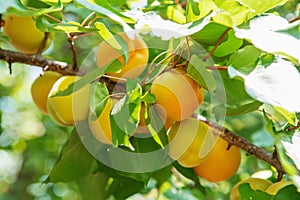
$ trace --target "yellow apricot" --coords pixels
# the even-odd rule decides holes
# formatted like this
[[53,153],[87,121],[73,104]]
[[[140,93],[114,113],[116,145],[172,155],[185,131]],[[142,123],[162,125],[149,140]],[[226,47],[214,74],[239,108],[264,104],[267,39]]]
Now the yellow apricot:
[[[8,36],[10,38],[10,42],[15,48],[21,52],[28,53],[32,53],[30,54],[37,53],[37,52],[44,37],[44,33],[37,28],[35,24],[35,22],[31,16],[26,17],[8,14],[5,19],[4,32],[4,34]],[[50,42],[48,39],[48,47]]]
[[110,113],[112,108],[117,101],[118,100],[114,99],[108,98],[108,99],[105,106],[103,110],[96,120],[93,121],[89,116],[89,118],[88,123],[89,121],[89,126],[91,131],[98,141],[99,141],[106,144],[112,144],[112,135],[110,119]]
[[56,81],[53,86],[48,96],[47,105],[47,109],[51,118],[60,125],[71,126],[75,124],[75,122],[81,121],[85,120],[88,116],[89,110],[89,99],[90,87],[91,86],[87,85],[75,92],[69,95],[65,96],[58,96],[52,97],[60,91],[62,91],[68,88],[68,86],[80,78],[76,76],[63,76]]
[[177,160],[179,164],[185,167],[195,167],[203,163],[211,151],[213,146],[216,141],[216,137],[213,135],[212,130],[207,124],[194,118],[189,118],[182,121],[177,122],[169,128],[168,133],[167,131],[169,142],[169,155],[172,159]]
[[214,145],[212,150],[203,163],[198,166],[194,168],[195,173],[199,176],[211,182],[217,182],[225,180],[229,178],[234,175],[237,171],[239,167],[241,159],[241,155],[240,150],[239,148],[235,146],[231,146],[230,149],[226,149],[228,148],[228,143],[224,140],[220,138],[219,138],[216,144]]
[[[107,73],[107,75],[120,78],[125,78],[133,79],[140,75],[145,69],[148,62],[149,52],[147,44],[140,38],[136,36],[132,41],[124,32],[119,34],[124,40],[128,46],[128,52],[129,56],[127,64],[122,55],[115,49],[107,43],[105,42],[100,43],[97,53],[96,59],[98,67],[103,67],[114,60],[118,59],[122,65],[122,69],[116,72],[111,72]],[[109,78],[117,83],[118,79],[114,78]]]
[[53,85],[62,75],[56,72],[52,71],[46,71],[42,75],[35,79],[36,80],[32,83],[31,90],[31,94],[34,102],[37,107],[43,112],[47,114],[48,113],[46,104],[47,104],[48,95]]
[[156,78],[152,84],[151,88],[151,92],[156,96],[156,101],[155,103],[163,107],[164,111],[167,115],[167,118],[174,121],[180,121],[186,119],[192,115],[197,107],[202,103],[204,96],[204,91],[201,87],[199,90],[199,85],[183,70],[178,70],[172,69],[160,75]]

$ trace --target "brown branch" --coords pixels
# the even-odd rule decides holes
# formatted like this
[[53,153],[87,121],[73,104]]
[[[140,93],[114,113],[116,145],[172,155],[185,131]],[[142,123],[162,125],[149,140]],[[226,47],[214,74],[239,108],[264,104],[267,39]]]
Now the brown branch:
[[[247,140],[235,134],[229,130],[215,123],[204,120],[203,121],[211,126],[215,131],[213,132],[223,139],[227,141],[229,146],[233,145],[238,147],[246,151],[249,155],[253,155],[262,160],[268,163],[272,166],[275,167],[278,173],[278,180],[280,180],[285,172],[276,153],[269,152],[264,149],[257,146],[253,144]],[[43,58],[41,55],[33,54],[27,54],[21,53],[0,49],[0,60],[4,60],[10,63],[16,63],[14,62],[22,63],[30,65],[39,66],[46,70],[56,71],[62,74],[67,75],[78,75],[78,72],[74,71],[71,66],[66,63],[47,59]],[[116,84],[103,76],[99,81],[104,82],[107,84],[110,91],[115,90]],[[121,91],[123,86],[120,86]]]
[[235,134],[229,130],[214,123],[205,120],[201,120],[206,123],[211,127],[217,131],[213,132],[221,138],[227,141],[230,146],[234,145],[246,151],[249,155],[253,155],[258,158],[266,162],[272,166],[275,167],[278,173],[278,181],[280,181],[285,171],[276,153],[272,153],[264,149],[257,146],[250,142],[246,139],[239,136]]
[[43,58],[41,55],[33,54],[28,54],[22,53],[6,50],[0,49],[0,59],[8,62],[9,63],[21,63],[36,66],[42,67],[45,70],[57,71],[58,72],[65,75],[73,75],[77,74],[77,72],[73,70],[71,66],[64,62],[56,61]]
[[205,62],[206,61],[213,55],[217,48],[223,40],[227,34],[232,28],[227,28],[227,30],[222,34],[213,48],[209,53],[207,56],[203,57],[203,59],[201,59]]

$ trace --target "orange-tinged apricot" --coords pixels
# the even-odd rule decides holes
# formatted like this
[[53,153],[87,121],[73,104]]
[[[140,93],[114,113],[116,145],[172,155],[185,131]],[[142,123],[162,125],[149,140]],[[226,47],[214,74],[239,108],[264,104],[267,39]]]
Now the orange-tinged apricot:
[[151,91],[156,97],[156,101],[155,103],[159,105],[163,108],[165,113],[167,114],[167,118],[174,121],[180,121],[186,119],[192,115],[197,107],[202,103],[204,96],[204,90],[198,87],[200,86],[183,70],[178,70],[172,69],[158,76],[153,82],[151,87]]
[[177,122],[170,127],[168,131],[169,147],[169,155],[172,159],[177,160],[179,164],[185,167],[195,167],[203,163],[209,154],[217,138],[213,135],[212,130],[207,124],[194,118],[189,118],[182,121]]
[[46,71],[42,75],[35,79],[36,80],[32,83],[31,90],[31,94],[34,102],[37,107],[43,112],[47,114],[48,113],[46,104],[47,104],[48,95],[53,85],[62,75],[56,72],[52,71]]
[[220,138],[219,138],[215,145],[214,145],[212,150],[203,163],[198,166],[194,168],[195,173],[199,176],[206,179],[207,180],[213,182],[217,182],[225,180],[229,178],[234,175],[237,171],[239,167],[241,159],[241,155],[240,150],[237,146],[231,146],[228,150],[228,143],[224,140]]
[[117,82],[118,80],[117,78],[122,78],[127,79],[125,78],[133,79],[140,75],[143,72],[147,65],[149,56],[149,52],[147,44],[141,38],[135,37],[132,41],[124,32],[119,34],[128,46],[128,55],[129,53],[127,64],[122,55],[115,49],[107,43],[103,42],[99,45],[96,58],[97,64],[100,68],[112,62],[113,60],[118,59],[122,66],[120,70],[116,72],[110,72],[106,74],[116,78],[112,78],[110,79]]

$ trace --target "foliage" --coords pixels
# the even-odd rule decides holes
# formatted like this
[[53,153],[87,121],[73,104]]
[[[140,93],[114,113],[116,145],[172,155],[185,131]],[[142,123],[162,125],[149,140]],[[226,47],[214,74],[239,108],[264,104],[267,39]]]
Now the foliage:
[[[24,16],[33,16],[37,27],[42,31],[52,33],[51,46],[41,55],[46,58],[66,62],[72,65],[76,59],[79,72],[83,72],[82,78],[69,86],[66,90],[58,92],[55,96],[66,96],[91,83],[90,110],[98,117],[101,113],[109,95],[117,97],[118,101],[111,112],[111,116],[113,145],[102,144],[96,141],[85,122],[80,122],[74,127],[62,127],[55,124],[47,115],[40,113],[34,105],[29,93],[31,84],[41,71],[35,67],[30,67],[15,63],[11,66],[0,60],[0,160],[5,160],[0,162],[0,199],[149,199],[228,199],[230,191],[237,182],[252,175],[261,176],[275,182],[277,173],[272,166],[244,152],[241,165],[237,174],[225,181],[213,183],[197,176],[192,169],[182,167],[167,156],[168,143],[162,120],[150,109],[155,100],[155,96],[149,92],[149,87],[158,74],[174,65],[186,68],[188,74],[202,87],[206,90],[204,101],[195,113],[225,127],[238,135],[271,152],[276,152],[286,173],[284,179],[292,180],[294,184],[283,188],[274,196],[261,191],[254,191],[246,183],[239,188],[242,199],[299,199],[300,182],[299,173],[299,127],[300,97],[298,90],[300,83],[299,67],[300,61],[299,51],[300,47],[299,4],[297,0],[252,1],[246,0],[186,0],[150,0],[144,1],[126,0],[12,0],[0,2],[0,13],[3,19],[8,13]],[[107,84],[94,81],[101,79],[106,72],[116,72],[121,68],[118,58],[103,68],[97,68],[95,51],[100,42],[106,41],[120,53],[126,62],[130,59],[126,42],[114,34],[125,32],[130,37],[136,34],[143,38],[149,48],[149,63],[145,71],[135,80],[128,80],[119,91],[111,91]],[[132,137],[140,122],[141,103],[146,104],[145,117],[151,137],[145,137],[144,133],[137,137]],[[0,31],[0,49],[15,50],[9,42],[9,38]],[[154,152],[154,159],[148,159],[144,156]],[[70,44],[76,48],[76,58],[70,48]],[[11,75],[7,67],[12,69]],[[117,156],[121,151],[123,156]],[[127,155],[132,156],[129,161]]]

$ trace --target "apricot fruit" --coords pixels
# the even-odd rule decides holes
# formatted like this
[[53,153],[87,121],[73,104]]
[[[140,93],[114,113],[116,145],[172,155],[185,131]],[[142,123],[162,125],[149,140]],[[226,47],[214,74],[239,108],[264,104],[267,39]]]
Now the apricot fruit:
[[179,164],[185,167],[195,167],[203,163],[211,151],[213,145],[216,141],[216,139],[212,132],[212,129],[205,123],[194,118],[189,118],[182,121],[177,122],[170,127],[167,133],[169,141],[169,155],[172,159],[177,160]]
[[192,115],[197,107],[202,103],[204,96],[204,91],[184,70],[178,69],[172,69],[158,76],[153,82],[151,87],[151,91],[156,97],[155,103],[161,106],[166,114],[168,119],[175,121],[180,121],[186,119]]
[[[10,39],[10,43],[19,51],[24,53],[28,53],[32,54],[37,52],[43,40],[44,36],[44,32],[40,31],[36,26],[32,16],[28,16],[26,17],[9,14],[8,14],[5,19],[5,24],[3,30],[5,35],[7,35]],[[46,46],[49,46],[50,42],[49,38]]]
[[239,167],[241,160],[241,156],[240,149],[235,146],[231,146],[228,150],[228,143],[224,140],[220,138],[219,138],[215,145],[214,145],[212,150],[203,163],[198,166],[194,168],[195,173],[199,176],[211,182],[217,182],[225,180],[229,178],[234,175],[237,171]]
[[[147,65],[149,56],[149,52],[147,44],[141,38],[136,36],[133,40],[128,37],[125,33],[120,33],[119,36],[125,41],[128,46],[128,54],[129,54],[127,63],[124,58],[116,49],[111,46],[106,42],[103,42],[99,45],[96,58],[97,66],[101,68],[104,67],[116,59],[118,59],[122,66],[120,70],[116,72],[110,72],[106,74],[113,77],[109,78],[116,82],[119,80],[118,78],[128,79],[133,79],[139,76],[145,69]],[[117,78],[112,78],[116,76]]]
[[46,114],[48,114],[47,107],[47,103],[48,95],[51,89],[54,84],[62,75],[56,72],[52,71],[46,71],[42,75],[35,79],[35,80],[32,84],[31,89],[31,93],[33,100],[35,104],[39,109],[41,111]]
[[59,125],[70,126],[74,125],[77,122],[85,120],[88,116],[89,112],[89,101],[90,85],[86,85],[82,88],[66,96],[54,96],[59,92],[67,89],[69,85],[73,83],[81,77],[75,76],[63,76],[56,81],[53,86],[49,93],[47,103],[47,109],[51,118]]
[[[90,116],[88,120],[88,121],[91,132],[92,132],[96,139],[102,143],[108,144],[112,144],[112,134],[110,118],[110,112],[114,105],[117,101],[116,99],[108,98],[106,102],[105,106],[101,113],[98,117],[97,120],[92,120]],[[92,114],[91,112],[90,115]]]

